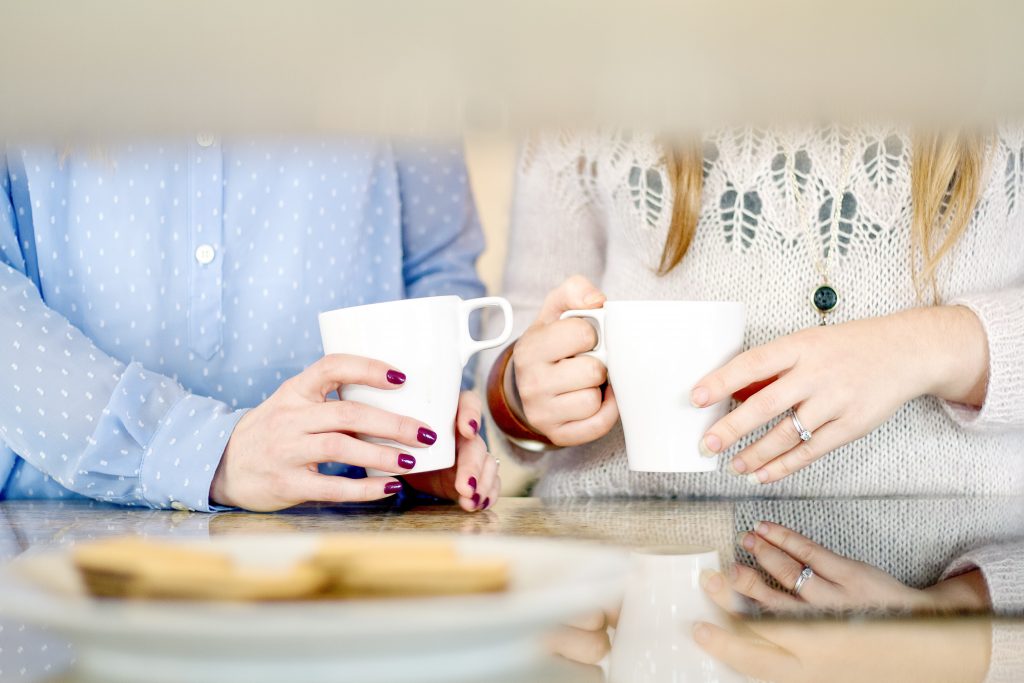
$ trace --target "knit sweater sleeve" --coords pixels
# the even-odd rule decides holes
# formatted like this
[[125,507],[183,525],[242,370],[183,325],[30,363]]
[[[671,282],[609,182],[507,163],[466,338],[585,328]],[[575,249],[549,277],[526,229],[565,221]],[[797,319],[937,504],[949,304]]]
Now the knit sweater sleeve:
[[957,423],[968,429],[992,431],[1024,429],[1024,287],[1015,287],[995,292],[972,294],[954,299],[951,304],[966,306],[979,317],[987,336],[989,359],[989,377],[986,398],[980,409],[949,403],[945,404],[946,410]]
[[[605,265],[605,231],[595,211],[585,170],[597,168],[597,161],[594,157],[598,146],[575,134],[540,136],[527,141],[520,150],[511,213],[503,288],[503,294],[513,305],[515,322],[512,340],[518,339],[534,321],[548,293],[572,275],[583,275],[600,287]],[[485,353],[480,363],[487,372],[502,349],[498,348]],[[527,462],[537,462],[538,456],[513,446],[509,449],[518,458]]]

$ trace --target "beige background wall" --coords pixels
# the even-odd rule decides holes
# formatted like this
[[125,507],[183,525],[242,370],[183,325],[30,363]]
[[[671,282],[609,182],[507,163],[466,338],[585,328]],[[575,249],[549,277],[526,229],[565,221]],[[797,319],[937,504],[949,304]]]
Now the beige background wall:
[[[515,142],[512,138],[486,134],[472,134],[465,137],[465,150],[470,179],[487,243],[486,248],[478,264],[479,272],[490,294],[500,294],[506,247],[510,200],[512,192],[515,160],[517,151]],[[529,479],[529,474],[504,452],[494,426],[488,425],[491,450],[501,459],[501,472],[504,495],[514,495],[522,491]],[[484,378],[480,377],[479,387],[482,391]]]

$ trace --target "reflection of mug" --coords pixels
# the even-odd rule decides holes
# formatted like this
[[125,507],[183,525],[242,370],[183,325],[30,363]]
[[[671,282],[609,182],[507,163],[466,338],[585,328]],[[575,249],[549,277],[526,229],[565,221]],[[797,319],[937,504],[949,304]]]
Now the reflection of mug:
[[614,301],[605,303],[603,309],[567,311],[562,317],[590,318],[597,323],[599,341],[595,349],[587,353],[602,362],[608,369],[609,381],[614,390],[624,430],[629,468],[634,471],[657,472],[695,472],[712,471],[718,469],[718,458],[701,456],[698,445],[708,428],[726,413],[728,402],[724,401],[705,408],[694,408],[690,402],[690,391],[698,380],[736,355],[742,347],[745,315],[744,304],[734,302],[657,301]]
[[719,570],[718,552],[690,547],[667,547],[658,549],[639,550],[632,553],[633,566],[615,633],[609,661],[609,683],[689,683],[738,682],[747,680],[702,650],[692,639],[692,628],[695,621],[702,621],[725,627],[728,619],[723,611],[705,595],[700,585],[700,573],[705,570]]
[[[464,301],[455,295],[397,301],[340,309],[320,314],[319,319],[324,351],[328,354],[342,353],[378,359],[405,373],[408,378],[400,388],[385,390],[359,385],[342,386],[341,397],[422,421],[437,433],[437,441],[431,446],[413,450],[417,463],[407,474],[450,468],[455,462],[455,421],[460,391],[462,371],[474,353],[504,344],[511,335],[513,320],[512,310],[508,301],[499,297],[487,297]],[[487,307],[500,307],[504,314],[504,328],[496,338],[476,341],[471,335],[469,320],[472,311]],[[407,447],[389,440],[359,435],[362,439],[403,449]],[[388,473],[368,471],[372,475],[392,476]]]

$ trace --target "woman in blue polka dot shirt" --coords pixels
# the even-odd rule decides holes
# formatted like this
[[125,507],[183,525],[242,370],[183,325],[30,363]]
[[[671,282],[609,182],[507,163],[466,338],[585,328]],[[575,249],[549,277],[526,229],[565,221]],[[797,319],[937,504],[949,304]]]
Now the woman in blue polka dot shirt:
[[[405,380],[399,369],[339,356],[322,358],[316,313],[335,308],[409,297],[455,294],[468,299],[484,293],[474,265],[483,244],[459,147],[411,146],[369,141],[225,143],[212,135],[189,140],[92,148],[0,147],[0,496],[10,498],[86,497],[125,504],[203,510],[219,505],[271,511],[310,500],[341,502],[384,498],[402,489],[396,477],[363,477],[365,466],[399,474],[413,466],[416,451],[440,428],[365,410],[342,410],[325,396],[344,382],[394,388]],[[464,391],[458,415],[458,459],[453,470],[406,477],[413,488],[458,501],[467,510],[485,509],[498,497],[497,466],[477,434],[481,403]],[[376,433],[410,446],[403,452],[372,446],[345,434]]]

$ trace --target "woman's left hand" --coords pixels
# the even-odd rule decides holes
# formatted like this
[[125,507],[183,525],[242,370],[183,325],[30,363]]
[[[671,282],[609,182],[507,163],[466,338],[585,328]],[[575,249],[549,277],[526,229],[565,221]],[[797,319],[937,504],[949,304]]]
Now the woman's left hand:
[[[755,558],[762,569],[790,592],[783,592],[769,585],[758,570],[739,564],[733,565],[728,578],[720,572],[708,572],[702,578],[702,585],[711,598],[728,610],[734,592],[754,601],[767,610],[778,613],[806,610],[820,610],[850,612],[891,612],[932,613],[987,610],[989,606],[987,589],[979,572],[975,571],[943,581],[923,590],[909,587],[876,567],[838,555],[796,532],[774,523],[760,522],[753,531],[739,534],[738,543]],[[797,595],[794,589],[805,566],[814,572],[803,584]]]
[[418,490],[431,495],[456,501],[466,511],[484,510],[494,505],[500,495],[501,485],[497,461],[487,450],[486,444],[479,434],[481,419],[481,401],[474,392],[464,391],[460,396],[456,420],[456,462],[453,468],[404,476],[409,485]]
[[801,469],[831,451],[870,432],[909,400],[929,393],[958,403],[983,404],[988,368],[986,336],[979,320],[971,310],[956,305],[913,309],[888,316],[806,329],[744,352],[700,380],[692,391],[691,400],[696,407],[708,406],[736,395],[746,399],[705,433],[700,450],[710,456],[721,453],[758,428],[792,409],[812,437],[804,442],[787,414],[764,436],[746,447],[729,463],[733,473],[745,475],[752,484],[775,482]]

